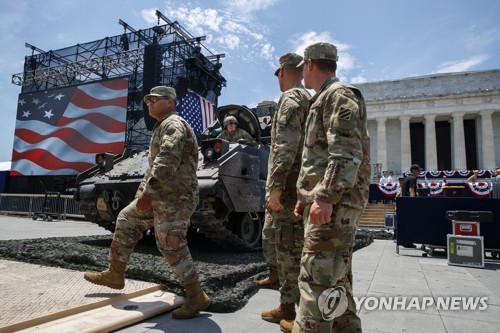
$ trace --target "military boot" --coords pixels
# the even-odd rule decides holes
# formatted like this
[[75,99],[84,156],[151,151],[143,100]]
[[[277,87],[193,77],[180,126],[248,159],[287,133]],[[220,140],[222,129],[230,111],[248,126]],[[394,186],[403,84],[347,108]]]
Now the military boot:
[[280,323],[280,321],[284,319],[289,320],[294,320],[296,315],[295,308],[295,304],[280,304],[277,308],[270,310],[266,310],[261,313],[261,315],[262,319],[271,322],[276,323]]
[[262,288],[271,289],[279,289],[280,286],[279,281],[278,272],[276,268],[274,267],[269,267],[269,276],[265,278],[260,280],[256,280],[255,283],[258,287]]
[[109,269],[99,273],[89,272],[84,272],[84,279],[94,284],[106,286],[110,288],[117,289],[124,289],[125,279],[124,274],[127,263],[116,260],[112,260]]
[[294,320],[288,320],[284,319],[280,321],[280,328],[282,332],[287,333],[291,333],[292,330],[294,325]]
[[198,281],[191,284],[185,285],[186,294],[186,298],[184,303],[181,308],[175,309],[172,314],[172,318],[177,319],[189,319],[194,317],[201,311],[206,309],[210,305],[211,301],[210,299],[201,288]]

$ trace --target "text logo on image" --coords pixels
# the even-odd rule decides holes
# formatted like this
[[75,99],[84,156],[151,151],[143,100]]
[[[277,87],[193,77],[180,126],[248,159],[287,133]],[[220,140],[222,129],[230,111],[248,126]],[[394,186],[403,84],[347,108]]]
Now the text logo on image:
[[345,288],[341,287],[336,287],[324,290],[321,294],[318,299],[318,305],[320,312],[321,310],[322,318],[326,321],[331,321],[335,318],[339,317],[346,311],[348,304]]

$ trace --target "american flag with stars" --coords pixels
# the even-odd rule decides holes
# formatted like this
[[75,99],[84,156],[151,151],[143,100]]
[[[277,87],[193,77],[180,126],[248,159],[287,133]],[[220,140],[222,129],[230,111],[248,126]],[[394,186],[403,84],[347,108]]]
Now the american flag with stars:
[[75,175],[95,165],[95,154],[105,152],[119,154],[123,152],[125,140],[126,118],[128,87],[128,79],[113,80],[54,90],[23,94],[19,96],[12,160],[11,176],[26,175]]
[[215,105],[211,103],[206,99],[192,91],[188,90],[186,94],[179,102],[177,106],[178,113],[182,117],[190,124],[196,134],[200,133],[214,121]]

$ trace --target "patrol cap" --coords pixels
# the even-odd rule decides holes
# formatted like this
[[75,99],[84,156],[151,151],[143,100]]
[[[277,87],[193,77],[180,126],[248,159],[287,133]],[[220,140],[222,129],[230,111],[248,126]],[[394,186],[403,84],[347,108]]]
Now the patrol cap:
[[303,57],[295,53],[288,53],[284,55],[282,55],[279,59],[279,68],[275,71],[274,75],[277,76],[279,72],[280,69],[287,66],[297,66],[303,59]]
[[423,169],[417,164],[413,164],[412,166],[411,164],[410,171],[416,170],[420,170],[419,171]]
[[238,126],[238,121],[237,121],[236,117],[232,116],[228,116],[224,119],[223,124],[225,126],[226,126],[230,124],[237,124]]
[[339,60],[338,59],[336,46],[330,43],[320,42],[309,45],[304,49],[304,59],[296,66],[298,67],[302,66],[307,60],[311,59],[315,60],[316,59],[325,59],[335,61]]
[[149,98],[154,96],[159,97],[164,97],[176,99],[176,92],[174,88],[165,86],[155,86],[157,87],[153,87],[150,91],[150,94],[145,95],[143,99],[145,103],[146,102],[150,99]]

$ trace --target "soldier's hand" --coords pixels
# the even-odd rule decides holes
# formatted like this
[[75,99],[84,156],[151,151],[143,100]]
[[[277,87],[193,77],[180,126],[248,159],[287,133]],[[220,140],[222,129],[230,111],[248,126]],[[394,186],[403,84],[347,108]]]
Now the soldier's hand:
[[141,193],[138,198],[137,201],[136,206],[139,211],[147,211],[151,210],[152,206],[152,198],[149,196],[143,193]]
[[281,203],[280,200],[282,191],[280,189],[274,188],[273,188],[270,193],[269,197],[266,202],[266,208],[270,211],[279,211],[284,209],[284,207]]
[[302,202],[298,201],[297,202],[294,209],[294,215],[299,218],[303,218],[303,214],[305,207],[305,206]]
[[311,206],[309,214],[309,219],[310,223],[317,225],[321,225],[329,223],[332,215],[333,209],[333,204],[317,199],[315,199]]

